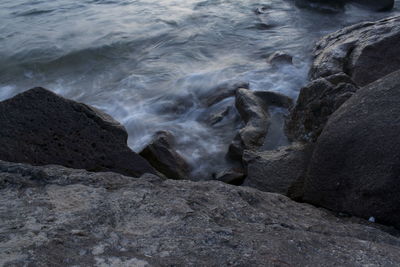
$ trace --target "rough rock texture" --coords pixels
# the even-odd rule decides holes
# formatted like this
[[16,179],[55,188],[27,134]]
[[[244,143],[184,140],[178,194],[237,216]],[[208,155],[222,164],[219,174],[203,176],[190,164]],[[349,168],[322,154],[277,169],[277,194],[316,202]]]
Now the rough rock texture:
[[0,159],[13,162],[24,162],[36,165],[57,164],[69,167],[97,171],[112,171],[131,176],[138,176],[147,172],[154,173],[154,170],[147,161],[129,149],[127,145],[127,134],[123,126],[109,116],[94,108],[84,104],[65,99],[43,88],[34,88],[0,103]]
[[235,105],[245,125],[243,128],[241,128],[229,148],[229,156],[234,159],[241,159],[244,149],[248,149],[252,150],[256,149],[264,144],[264,140],[268,132],[268,129],[270,125],[270,115],[268,110],[271,106],[275,106],[289,108],[292,104],[292,100],[288,97],[279,93],[264,91],[251,91],[247,89],[238,89],[236,93],[236,100]]
[[245,151],[243,157],[247,172],[247,176],[243,184],[245,186],[249,186],[258,189],[262,191],[279,193],[283,194],[287,194],[288,190],[292,184],[303,176],[309,162],[312,151],[312,146],[299,143],[294,143],[290,145],[276,150],[259,152],[249,151]]
[[354,25],[343,29],[326,36],[318,43],[314,52],[315,57],[310,74],[313,79],[343,72],[349,75],[357,85],[362,86],[366,85],[400,68],[400,59],[398,56],[400,52],[400,17],[398,16],[374,22],[367,22]]
[[366,218],[373,216],[379,222],[400,227],[400,75],[400,71],[398,71],[359,90],[333,114],[317,142],[308,171],[304,187],[304,195],[303,200],[320,206]]
[[358,219],[338,218],[323,210],[304,204],[296,203],[281,195],[261,192],[250,188],[230,186],[219,182],[199,182],[162,180],[153,175],[146,175],[136,180],[113,173],[93,173],[54,166],[38,167],[0,162],[0,219],[0,265],[9,266],[398,266],[400,262],[400,239],[386,232],[384,227]]
[[155,135],[151,143],[144,148],[140,153],[143,158],[147,159],[154,168],[167,177],[171,179],[183,179],[188,178],[190,173],[191,167],[183,157],[178,153],[174,150],[175,140],[173,135],[169,132],[163,131],[158,131]]
[[292,110],[286,123],[285,128],[288,137],[293,140],[298,140],[315,142],[322,131],[331,114],[335,112],[338,108],[358,90],[358,88],[346,74],[340,73],[323,78],[316,79],[301,89],[296,105]]

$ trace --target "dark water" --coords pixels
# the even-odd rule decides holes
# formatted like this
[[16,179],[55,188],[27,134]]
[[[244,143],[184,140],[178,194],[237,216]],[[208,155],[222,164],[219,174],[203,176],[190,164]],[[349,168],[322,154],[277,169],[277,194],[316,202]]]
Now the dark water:
[[[312,46],[323,35],[355,22],[377,19],[397,13],[397,7],[391,13],[374,13],[349,5],[343,14],[321,14],[296,8],[291,0],[267,0],[263,1],[241,0],[234,1],[222,0],[196,0],[176,1],[169,0],[0,0],[0,101],[35,86],[43,86],[69,98],[93,105],[110,114],[125,125],[129,134],[129,145],[137,152],[149,141],[152,134],[159,130],[171,130],[177,138],[179,151],[196,167],[194,176],[203,178],[226,164],[224,156],[238,126],[233,112],[220,122],[212,126],[204,122],[209,115],[233,104],[234,98],[229,98],[211,107],[204,106],[204,99],[224,84],[232,84],[236,82],[248,82],[251,89],[277,91],[296,99],[300,87],[306,82]],[[265,57],[276,51],[285,51],[294,56],[294,64],[275,68],[266,63]],[[273,148],[286,141],[275,128],[266,144],[266,148]],[[283,111],[275,109],[275,121],[279,122]]]

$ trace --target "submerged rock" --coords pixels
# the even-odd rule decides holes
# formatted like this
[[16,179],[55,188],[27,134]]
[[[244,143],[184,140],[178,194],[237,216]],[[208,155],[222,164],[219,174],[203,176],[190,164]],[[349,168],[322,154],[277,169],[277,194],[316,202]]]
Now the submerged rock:
[[374,217],[377,222],[393,225],[400,228],[400,115],[400,71],[397,71],[359,90],[332,115],[317,142],[304,184],[304,201],[336,211],[344,212],[365,218]]
[[398,16],[374,22],[365,22],[348,27],[328,35],[318,42],[314,53],[315,57],[310,74],[313,79],[328,76],[334,74],[343,72],[350,76],[358,86],[364,86],[400,68],[400,61],[398,56],[400,52],[400,17]]
[[108,115],[90,106],[63,98],[43,88],[37,87],[4,101],[0,103],[0,160],[29,163],[36,165],[57,164],[69,167],[94,171],[111,171],[137,177],[145,173],[155,173],[155,171],[146,160],[128,148],[127,143],[127,134],[124,127]]
[[248,186],[267,192],[271,192],[283,194],[287,194],[290,187],[293,183],[303,177],[307,168],[312,152],[312,147],[313,146],[299,143],[295,143],[275,150],[255,152],[256,151],[245,151],[243,157],[243,161],[246,167],[246,178],[243,184],[244,186]]
[[159,131],[154,135],[152,142],[143,149],[140,153],[141,156],[149,161],[152,166],[167,177],[171,179],[185,179],[189,178],[191,167],[181,155],[175,151],[174,147],[175,143],[175,139],[173,135],[169,132],[165,131]]
[[293,62],[293,57],[290,55],[286,53],[281,51],[278,51],[272,54],[267,58],[267,62],[272,65],[288,64],[292,64]]
[[396,266],[400,265],[400,239],[386,232],[384,227],[364,220],[336,217],[324,210],[305,204],[296,203],[281,195],[262,192],[251,188],[231,186],[220,182],[200,182],[163,180],[153,175],[145,175],[137,180],[113,173],[92,173],[55,166],[35,167],[19,164],[12,164],[0,161],[0,200],[2,204],[0,211],[0,227],[1,231],[0,248],[0,265],[9,266],[180,266],[300,266],[364,266],[369,265]]

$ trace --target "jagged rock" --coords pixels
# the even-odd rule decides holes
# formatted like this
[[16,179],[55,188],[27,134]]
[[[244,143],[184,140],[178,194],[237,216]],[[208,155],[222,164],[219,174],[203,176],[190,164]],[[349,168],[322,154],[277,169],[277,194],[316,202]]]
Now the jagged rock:
[[312,145],[308,145],[299,143],[295,143],[275,150],[269,151],[261,151],[257,152],[253,151],[245,151],[243,157],[243,161],[246,167],[247,176],[243,184],[244,186],[248,186],[267,192],[273,192],[287,195],[288,190],[293,183],[303,177],[308,165],[311,155],[312,149]]
[[293,62],[293,57],[290,55],[286,53],[281,51],[277,51],[269,56],[267,60],[268,63],[272,65],[288,64],[292,64]]
[[400,228],[400,134],[400,71],[397,71],[359,90],[332,115],[317,142],[304,184],[304,195],[303,200],[333,210],[348,213],[368,219],[373,216],[377,222],[393,225]]
[[265,137],[267,134],[270,123],[270,116],[268,110],[270,106],[290,107],[293,101],[288,97],[278,93],[263,91],[252,91],[245,89],[238,89],[236,93],[236,100],[235,105],[245,125],[243,128],[241,128],[229,148],[228,156],[233,159],[241,159],[244,149],[254,150],[263,145]]
[[348,27],[328,35],[318,42],[314,54],[315,58],[310,73],[312,79],[328,76],[334,74],[343,72],[349,75],[357,85],[362,86],[366,85],[400,68],[400,60],[398,56],[400,52],[400,18],[399,16],[381,20],[376,22],[365,22]]
[[[12,164],[0,161],[0,200],[2,204],[0,211],[0,265],[9,266],[202,266],[371,266],[398,266],[400,262],[400,238],[385,232],[391,229],[356,218],[339,218],[324,210],[294,202],[282,195],[262,192],[251,188],[231,186],[220,182],[200,182],[163,180],[153,175],[145,175],[137,180],[113,173],[92,173],[55,166],[35,167],[19,164]],[[392,229],[392,234],[399,234]]]
[[359,89],[346,74],[340,73],[323,78],[316,79],[301,89],[296,105],[291,111],[289,118],[286,122],[285,129],[288,137],[293,140],[310,141],[315,142],[325,126],[330,116],[348,99]]
[[237,185],[241,185],[243,182],[245,176],[242,169],[234,168],[230,169],[228,169],[216,174],[215,180],[223,182],[229,184]]
[[148,162],[127,147],[127,134],[123,126],[106,114],[90,106],[63,98],[43,88],[37,87],[4,101],[0,103],[0,160],[29,163],[36,165],[57,164],[69,167],[94,171],[112,171],[131,176],[139,176],[146,172],[151,173],[156,173]]
[[171,179],[185,179],[189,178],[191,167],[181,155],[174,150],[175,140],[174,136],[170,132],[164,131],[158,131],[154,136],[152,142],[148,145],[139,153],[143,158],[147,159],[154,168],[167,177]]

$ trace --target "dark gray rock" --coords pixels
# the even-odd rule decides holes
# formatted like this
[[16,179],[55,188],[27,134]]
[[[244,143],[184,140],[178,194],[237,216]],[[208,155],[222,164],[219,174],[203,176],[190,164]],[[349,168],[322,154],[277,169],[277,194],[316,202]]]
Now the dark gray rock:
[[264,91],[253,91],[245,89],[238,89],[236,93],[236,100],[235,105],[243,121],[245,126],[241,128],[235,138],[232,142],[229,148],[228,156],[233,159],[241,159],[244,149],[254,150],[262,146],[270,125],[270,115],[268,110],[271,106],[275,106],[289,108],[292,104],[292,100],[288,97],[279,93]]
[[301,89],[296,105],[291,111],[288,120],[286,121],[285,128],[287,135],[291,140],[298,140],[311,142],[315,142],[323,129],[330,116],[348,99],[359,89],[346,74],[341,73],[322,78],[316,79]]
[[207,94],[202,94],[200,97],[201,101],[204,105],[208,107],[212,106],[221,101],[229,97],[231,97],[235,96],[236,91],[240,88],[244,89],[248,89],[249,87],[249,83],[245,82],[241,82],[229,83],[228,82],[219,85],[214,88],[206,93]]
[[216,175],[215,180],[223,182],[229,184],[237,185],[241,185],[242,184],[245,177],[245,176],[242,169],[238,168],[232,168],[223,171],[217,174]]
[[292,64],[293,62],[293,57],[290,55],[286,53],[281,51],[277,51],[269,56],[267,60],[268,63],[272,65],[288,64]]
[[0,246],[0,265],[5,266],[368,266],[400,266],[400,239],[386,232],[387,228],[355,218],[339,218],[322,209],[294,202],[282,195],[262,192],[251,188],[231,186],[220,182],[200,182],[163,180],[153,175],[145,175],[137,180],[113,173],[93,173],[54,166],[38,167],[0,162]]
[[131,176],[139,176],[146,172],[151,173],[155,172],[148,162],[127,147],[127,134],[123,126],[109,116],[94,108],[84,104],[65,99],[43,88],[34,88],[0,103],[0,160],[29,163],[36,165],[57,164],[69,167],[94,171],[112,171]]
[[366,7],[375,11],[387,11],[391,10],[394,6],[394,0],[378,0],[380,1],[374,0],[352,0],[352,2],[353,2]]
[[400,106],[400,70],[359,90],[332,115],[317,142],[305,181],[303,200],[316,205],[366,218],[374,217],[377,222],[393,225],[400,228]]
[[247,176],[243,184],[245,186],[249,186],[265,192],[271,192],[283,194],[287,194],[288,190],[293,183],[303,177],[311,157],[312,145],[308,145],[299,143],[294,143],[290,145],[276,150],[255,152],[253,151],[245,151],[243,157],[243,161],[246,167]]
[[191,169],[190,165],[187,162],[180,154],[176,152],[174,148],[175,144],[175,139],[173,135],[169,132],[165,131],[158,131],[154,136],[152,142],[148,145],[139,153],[143,158],[147,159],[154,168],[167,177],[171,179],[188,179]]
[[318,42],[314,53],[315,57],[310,74],[313,79],[328,76],[334,74],[343,72],[349,75],[357,85],[362,86],[366,85],[394,71],[400,69],[400,59],[398,56],[400,52],[400,17],[393,17],[374,22],[365,22],[348,27],[326,36],[322,40]]

